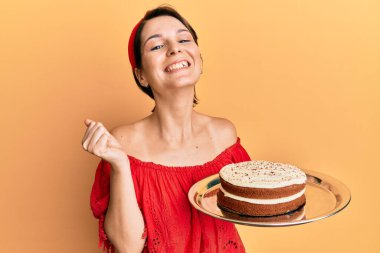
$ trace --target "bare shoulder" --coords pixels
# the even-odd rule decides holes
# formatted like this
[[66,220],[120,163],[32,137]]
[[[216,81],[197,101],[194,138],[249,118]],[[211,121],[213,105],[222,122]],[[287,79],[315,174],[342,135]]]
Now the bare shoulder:
[[237,131],[235,125],[229,120],[224,118],[207,116],[209,117],[209,121],[208,128],[212,137],[212,139],[216,142],[219,147],[225,148],[229,147],[235,143],[236,143],[237,139]]

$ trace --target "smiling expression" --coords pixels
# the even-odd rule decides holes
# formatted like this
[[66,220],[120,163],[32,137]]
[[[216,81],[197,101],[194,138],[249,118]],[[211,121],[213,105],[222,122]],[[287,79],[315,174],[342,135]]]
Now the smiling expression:
[[202,64],[199,48],[188,29],[176,18],[169,16],[159,16],[146,22],[141,33],[141,45],[142,67],[140,74],[138,74],[140,82],[143,86],[149,84],[153,90],[160,93],[160,90],[164,90],[170,88],[192,86],[199,80],[201,72]]

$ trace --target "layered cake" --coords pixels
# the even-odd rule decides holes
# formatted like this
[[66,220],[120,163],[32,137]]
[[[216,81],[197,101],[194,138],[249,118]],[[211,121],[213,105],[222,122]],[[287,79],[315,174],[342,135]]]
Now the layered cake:
[[293,165],[263,161],[250,161],[230,164],[222,168],[219,173],[221,185],[217,194],[217,204],[221,209],[244,215],[255,216],[271,216],[284,214],[297,209],[304,205],[306,201],[305,195],[306,175],[303,171]]

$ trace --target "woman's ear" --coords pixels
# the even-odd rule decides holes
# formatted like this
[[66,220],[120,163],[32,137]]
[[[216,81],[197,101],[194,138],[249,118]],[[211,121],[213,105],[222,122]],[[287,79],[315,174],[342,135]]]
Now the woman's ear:
[[145,81],[147,80],[145,79],[141,69],[137,68],[136,69],[135,67],[134,72],[140,84],[141,85],[145,87],[149,86],[147,85],[149,84]]

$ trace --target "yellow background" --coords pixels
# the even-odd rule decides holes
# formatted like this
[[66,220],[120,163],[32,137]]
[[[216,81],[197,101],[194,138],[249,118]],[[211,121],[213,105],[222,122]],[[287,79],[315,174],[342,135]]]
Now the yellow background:
[[[291,163],[302,168],[321,172],[339,179],[351,189],[353,199],[348,208],[333,217],[306,225],[284,228],[264,228],[237,226],[249,252],[380,252],[379,158],[380,58],[380,6],[378,0],[264,1],[168,1],[186,17],[197,31],[204,62],[204,72],[197,86],[197,92],[200,102],[196,109],[207,114],[228,118],[235,123],[243,144],[252,158]],[[85,129],[83,121],[86,117],[101,121],[109,128],[147,116],[153,106],[152,101],[139,91],[133,80],[127,54],[127,43],[131,29],[147,10],[164,2],[158,1],[102,1],[86,0],[26,1],[3,1],[0,11],[0,86],[0,113],[1,117],[0,146],[0,252],[100,252],[97,248],[97,222],[92,216],[89,205],[89,196],[98,159],[82,150],[81,142]]]

